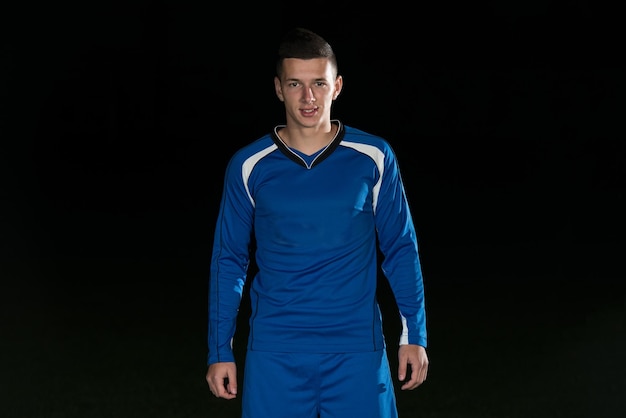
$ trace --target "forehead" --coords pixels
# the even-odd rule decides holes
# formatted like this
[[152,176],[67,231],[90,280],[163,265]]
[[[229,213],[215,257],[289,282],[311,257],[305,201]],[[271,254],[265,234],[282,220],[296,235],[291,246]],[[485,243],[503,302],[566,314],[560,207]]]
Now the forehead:
[[283,60],[283,79],[297,79],[301,80],[308,79],[326,79],[331,80],[335,78],[334,69],[332,64],[329,59],[325,58],[302,59],[294,58],[287,58]]

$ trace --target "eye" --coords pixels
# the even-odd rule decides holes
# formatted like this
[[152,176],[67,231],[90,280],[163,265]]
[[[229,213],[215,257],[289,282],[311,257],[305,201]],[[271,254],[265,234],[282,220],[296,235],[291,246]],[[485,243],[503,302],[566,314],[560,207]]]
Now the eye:
[[300,84],[298,82],[294,81],[290,82],[288,84],[289,87],[296,87]]

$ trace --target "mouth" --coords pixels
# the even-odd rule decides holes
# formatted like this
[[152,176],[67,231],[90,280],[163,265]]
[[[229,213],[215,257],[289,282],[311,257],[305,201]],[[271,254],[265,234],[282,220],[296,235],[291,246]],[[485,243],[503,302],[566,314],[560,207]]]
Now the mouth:
[[303,109],[300,110],[303,115],[307,116],[311,116],[315,114],[317,112],[318,108],[316,106],[315,108]]

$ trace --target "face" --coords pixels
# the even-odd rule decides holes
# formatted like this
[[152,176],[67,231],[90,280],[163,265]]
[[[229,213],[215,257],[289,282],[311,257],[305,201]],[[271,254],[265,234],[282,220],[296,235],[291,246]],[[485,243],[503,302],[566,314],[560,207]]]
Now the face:
[[315,127],[330,123],[332,101],[336,99],[342,88],[342,76],[336,76],[335,71],[328,59],[318,58],[306,60],[302,59],[288,58],[283,61],[283,70],[282,79],[275,78],[275,88],[278,98],[285,103],[287,124],[303,127]]

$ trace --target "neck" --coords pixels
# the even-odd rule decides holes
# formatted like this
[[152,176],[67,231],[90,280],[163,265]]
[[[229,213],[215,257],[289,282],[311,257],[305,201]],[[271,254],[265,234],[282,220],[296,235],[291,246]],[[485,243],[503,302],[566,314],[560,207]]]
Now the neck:
[[310,155],[325,147],[331,142],[337,133],[338,127],[335,123],[329,122],[328,126],[324,127],[306,128],[295,128],[287,126],[279,131],[278,134],[281,140],[289,147],[297,150],[307,155]]

